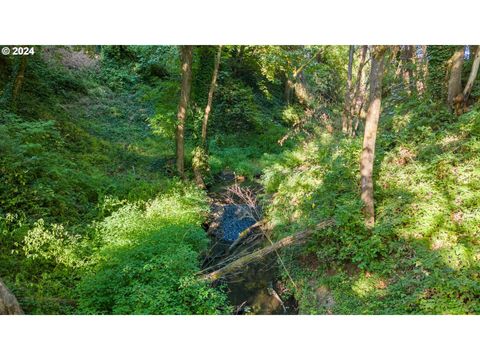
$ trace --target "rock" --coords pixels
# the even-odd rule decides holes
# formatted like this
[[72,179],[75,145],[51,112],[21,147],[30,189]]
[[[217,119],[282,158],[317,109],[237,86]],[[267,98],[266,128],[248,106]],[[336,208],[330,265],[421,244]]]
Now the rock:
[[24,314],[16,298],[10,291],[2,281],[0,278],[0,315],[15,315]]

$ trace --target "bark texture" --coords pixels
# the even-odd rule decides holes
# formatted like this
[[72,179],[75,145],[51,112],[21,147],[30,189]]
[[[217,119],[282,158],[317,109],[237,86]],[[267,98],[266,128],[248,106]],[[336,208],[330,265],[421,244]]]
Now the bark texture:
[[191,87],[192,67],[192,60],[193,46],[180,46],[181,58],[181,64],[182,80],[180,100],[177,114],[176,143],[176,165],[178,174],[182,177],[184,177],[184,132],[185,122]]
[[451,69],[450,70],[450,75],[448,83],[448,87],[447,102],[449,106],[453,107],[454,99],[460,94],[462,94],[463,88],[462,89],[461,78],[464,59],[464,46],[460,46],[455,52],[450,60]]
[[375,146],[377,130],[381,107],[382,82],[384,69],[384,54],[387,48],[383,46],[374,46],[372,50],[372,60],[370,78],[370,97],[365,126],[365,131],[360,163],[361,181],[361,198],[364,204],[365,220],[366,227],[373,227],[375,222],[374,209],[373,171],[375,152]]

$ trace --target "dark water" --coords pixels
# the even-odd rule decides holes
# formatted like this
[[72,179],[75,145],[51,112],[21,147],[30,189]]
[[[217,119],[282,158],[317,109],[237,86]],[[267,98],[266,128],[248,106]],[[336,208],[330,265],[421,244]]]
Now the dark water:
[[[298,314],[297,303],[293,297],[288,297],[283,294],[285,287],[279,279],[276,255],[272,254],[261,261],[246,265],[244,269],[219,281],[219,283],[226,285],[230,302],[235,308],[234,314]],[[224,205],[217,231],[211,234],[213,245],[204,262],[204,267],[212,266],[228,256],[231,243],[236,240],[241,232],[256,222],[253,218],[245,217],[245,212],[241,205],[230,205]]]
[[256,221],[253,217],[249,216],[249,208],[245,205],[238,205],[230,204],[223,207],[223,214],[220,223],[220,232],[223,240],[227,242],[232,242],[236,240],[239,236],[241,232],[245,230],[249,227],[256,223]]
[[226,282],[229,293],[229,299],[236,308],[235,314],[279,315],[298,314],[297,303],[293,297],[287,297],[282,294],[283,285],[278,279],[278,274],[276,260],[273,256],[260,263],[250,264],[243,272],[230,278]]

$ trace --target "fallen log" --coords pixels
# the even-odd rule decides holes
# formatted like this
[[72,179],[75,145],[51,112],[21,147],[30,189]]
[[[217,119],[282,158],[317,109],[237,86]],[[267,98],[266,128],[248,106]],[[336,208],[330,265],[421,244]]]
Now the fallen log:
[[10,290],[6,286],[0,278],[0,315],[20,315],[24,314],[24,313],[20,306],[16,298]]
[[273,252],[290,245],[305,243],[311,235],[317,231],[336,224],[333,219],[328,219],[318,224],[312,229],[302,231],[292,235],[288,236],[269,246],[243,256],[237,259],[217,270],[200,276],[203,279],[207,281],[213,281],[217,280],[223,276],[236,271],[248,264],[252,262],[260,259]]
[[257,221],[257,222],[241,232],[236,240],[230,245],[229,250],[230,251],[238,244],[253,230],[264,225],[265,221],[263,220],[259,220],[261,221]]

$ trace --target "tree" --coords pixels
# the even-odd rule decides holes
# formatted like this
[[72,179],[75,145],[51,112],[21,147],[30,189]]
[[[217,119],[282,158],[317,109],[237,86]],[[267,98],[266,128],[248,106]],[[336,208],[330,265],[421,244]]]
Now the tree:
[[207,128],[209,116],[211,110],[213,99],[214,91],[215,91],[218,74],[221,56],[222,45],[219,45],[215,60],[214,68],[212,78],[208,95],[207,104],[205,108],[205,112],[202,124],[202,146],[205,146],[207,137]]
[[181,65],[182,79],[180,99],[177,116],[178,123],[176,130],[176,165],[178,174],[183,178],[184,176],[184,132],[185,122],[191,87],[192,69],[192,58],[193,46],[180,46],[181,58]]
[[361,198],[364,204],[365,220],[366,227],[373,227],[375,219],[374,214],[373,168],[375,152],[375,146],[378,123],[381,109],[382,88],[382,84],[384,68],[384,55],[387,47],[383,46],[373,46],[371,50],[371,58],[372,62],[370,76],[370,96],[368,109],[365,126],[365,131],[360,163],[361,183]]
[[474,52],[474,57],[469,77],[467,81],[467,83],[463,91],[463,100],[466,104],[469,97],[473,87],[474,81],[477,75],[480,63],[480,46],[476,46]]
[[[366,83],[364,77],[364,68],[367,62],[367,58],[366,57],[368,49],[368,45],[363,45],[361,49],[359,67],[358,65],[356,80],[355,91],[351,103],[349,127],[349,132],[351,136],[355,135],[359,122],[359,120],[365,99]],[[355,119],[355,125],[353,125],[352,117],[356,118]]]
[[461,78],[464,59],[464,46],[459,46],[455,51],[449,61],[450,70],[450,74],[448,84],[447,102],[450,107],[453,107],[455,98],[462,93],[462,89]]
[[414,72],[413,72],[415,57],[415,45],[406,45],[402,47],[402,76],[408,95],[410,95],[413,88],[414,79]]
[[[320,48],[312,55],[307,55],[307,59],[299,66],[294,66],[292,70],[285,73],[286,78],[284,94],[286,103],[289,105],[292,99],[293,90],[295,90],[295,94],[300,102],[304,103],[309,101],[309,96],[302,73],[304,70],[313,60],[318,59],[319,54],[324,50]],[[302,53],[302,58],[303,60],[306,54]],[[286,63],[291,63],[288,59]]]
[[28,56],[21,56],[19,62],[18,68],[13,85],[12,92],[12,98],[11,98],[13,107],[15,110],[16,106],[18,97],[21,91],[25,76],[26,67],[27,67]]
[[417,67],[417,74],[416,78],[417,82],[416,81],[417,92],[422,95],[425,91],[426,87],[426,81],[428,77],[428,65],[427,46],[423,44],[420,48],[421,50],[420,55],[421,53],[420,58]]
[[192,163],[192,167],[194,172],[196,184],[201,188],[205,188],[205,184],[203,180],[202,169],[208,168],[208,162],[207,145],[206,147],[207,139],[207,130],[209,115],[211,111],[214,93],[216,86],[221,56],[222,46],[219,46],[215,59],[215,62],[209,91],[208,95],[207,104],[205,108],[204,115],[202,123],[201,140],[201,146],[195,149],[193,158]]
[[351,44],[349,47],[349,58],[347,76],[347,82],[345,96],[344,105],[344,109],[342,119],[342,132],[347,133],[349,129],[348,123],[350,118],[350,104],[352,93],[351,95],[352,87],[352,76],[353,60],[355,47]]

